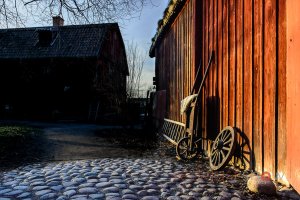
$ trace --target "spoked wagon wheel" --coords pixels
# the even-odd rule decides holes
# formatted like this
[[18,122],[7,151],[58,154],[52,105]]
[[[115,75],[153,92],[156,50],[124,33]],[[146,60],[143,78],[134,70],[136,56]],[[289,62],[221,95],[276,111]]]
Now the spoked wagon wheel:
[[176,147],[176,152],[178,157],[182,160],[188,160],[192,159],[196,157],[198,153],[198,147],[196,143],[195,142],[191,148],[190,149],[191,141],[189,137],[185,137],[181,139],[180,139]]
[[233,127],[228,126],[223,129],[218,135],[212,146],[211,152],[209,160],[211,169],[214,170],[218,170],[223,168],[227,165],[230,160],[235,149],[236,143],[236,135],[235,131]]

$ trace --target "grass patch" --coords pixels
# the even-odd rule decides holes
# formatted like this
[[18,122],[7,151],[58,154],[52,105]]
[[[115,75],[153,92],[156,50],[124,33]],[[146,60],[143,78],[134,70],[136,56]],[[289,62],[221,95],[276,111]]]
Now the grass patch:
[[29,136],[29,137],[34,135],[38,133],[40,131],[36,128],[28,127],[24,126],[14,125],[3,125],[1,126],[0,127],[0,138],[9,138],[20,137],[25,138]]

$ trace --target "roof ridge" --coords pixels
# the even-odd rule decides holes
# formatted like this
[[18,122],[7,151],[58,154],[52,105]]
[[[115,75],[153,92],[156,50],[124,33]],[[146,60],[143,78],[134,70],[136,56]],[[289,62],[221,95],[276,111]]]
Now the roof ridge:
[[[118,26],[118,23],[116,22],[114,23],[107,23],[91,24],[85,24],[73,25],[69,25],[59,26],[59,28],[65,29],[69,28],[73,28],[86,27],[84,28],[91,27],[98,27],[105,26],[103,27],[110,26]],[[37,26],[35,27],[28,27],[12,28],[5,28],[1,29],[0,27],[0,31],[12,31],[23,30],[23,31],[30,30],[41,29],[48,28],[52,28],[56,26]]]

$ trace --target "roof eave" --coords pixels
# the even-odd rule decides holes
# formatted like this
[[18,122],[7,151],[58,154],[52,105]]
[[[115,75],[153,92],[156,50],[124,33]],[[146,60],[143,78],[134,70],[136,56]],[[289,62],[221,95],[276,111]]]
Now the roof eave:
[[158,45],[159,45],[161,40],[171,27],[171,26],[175,20],[178,16],[180,12],[183,8],[187,0],[172,0],[174,1],[170,1],[170,2],[164,13],[164,14],[163,18],[161,22],[163,24],[159,25],[158,26],[157,31],[153,39],[153,41],[150,48],[149,55],[151,58],[155,57],[155,50],[157,46]]

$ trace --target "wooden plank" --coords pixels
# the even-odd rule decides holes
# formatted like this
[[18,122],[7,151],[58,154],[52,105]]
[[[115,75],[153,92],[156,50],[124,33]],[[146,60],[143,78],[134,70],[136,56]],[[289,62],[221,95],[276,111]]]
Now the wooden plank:
[[[205,1],[204,6],[204,11],[205,15],[204,20],[205,20],[204,27],[205,34],[204,47],[204,63],[202,72],[203,74],[204,75],[206,63],[208,63],[208,59],[209,43],[209,1]],[[202,97],[203,111],[202,116],[204,116],[203,119],[203,125],[202,127],[204,128],[203,135],[204,138],[207,138],[207,131],[206,127],[207,121],[206,115],[207,116],[206,100],[207,92],[207,81],[202,90],[203,99]],[[208,147],[207,141],[204,141],[204,149],[207,149],[207,145]]]
[[223,80],[222,82],[223,76],[222,74],[223,70],[223,57],[222,53],[223,45],[223,31],[222,33],[223,27],[223,0],[218,0],[217,3],[217,8],[218,6],[217,13],[217,58],[217,68],[218,74],[217,78],[218,82],[218,92],[217,96],[219,97],[219,129],[218,133],[224,126],[223,125],[223,89],[222,91],[223,85]]
[[254,133],[253,137],[254,147],[255,170],[259,172],[263,172],[263,136],[262,123],[263,119],[262,108],[263,97],[262,93],[263,79],[262,74],[263,76],[263,45],[262,47],[263,39],[262,29],[263,23],[263,5],[261,0],[254,0],[254,36],[253,40],[254,44],[254,56],[253,60],[254,68],[254,72],[253,76],[254,80],[253,83],[254,83],[253,109],[254,107],[253,114],[253,129]]
[[276,109],[276,74],[277,68],[276,57],[276,0],[266,0],[264,10],[265,15],[264,42],[264,79],[264,88],[263,86],[264,94],[263,112],[264,118],[263,122],[264,144],[264,171],[270,172],[273,178],[275,178],[275,165],[276,167],[275,156],[276,152],[275,145],[275,139],[276,129],[275,131],[276,123],[275,115]]
[[277,32],[278,40],[277,46],[278,56],[278,79],[277,84],[278,92],[277,97],[278,95],[278,106],[277,111],[278,115],[277,120],[278,127],[277,148],[277,180],[285,184],[287,183],[286,170],[286,155],[287,151],[286,134],[286,50],[287,52],[286,43],[286,0],[279,0],[277,8],[278,16]]
[[299,121],[300,115],[300,105],[299,101],[300,97],[300,89],[299,68],[300,58],[299,53],[300,41],[299,37],[300,31],[300,12],[299,14],[300,0],[289,0],[286,5],[287,7],[286,11],[287,17],[287,78],[287,131],[287,165],[288,177],[290,182],[295,189],[299,192],[300,190],[300,178],[299,174],[300,168],[300,161],[299,157],[300,147],[299,143],[300,139],[300,133],[299,135],[300,125]]
[[[244,45],[243,36],[243,1],[236,1],[236,19],[235,17],[236,23],[236,43],[235,41],[236,49],[236,62],[235,66],[236,74],[235,81],[236,79],[235,86],[236,86],[235,93],[236,97],[235,102],[236,100],[235,107],[235,127],[240,131],[237,131],[241,134],[238,134],[237,139],[238,142],[240,146],[242,146],[243,140],[241,133],[242,132],[243,128],[243,75],[244,71],[243,52]],[[236,163],[235,161],[236,166],[237,166],[244,169],[245,167],[244,163],[243,162],[242,155],[236,158]]]
[[253,12],[252,1],[248,0],[244,0],[244,58],[244,89],[243,87],[244,93],[244,102],[243,104],[244,108],[243,127],[243,131],[245,135],[245,138],[242,145],[243,149],[243,156],[244,162],[248,168],[253,169],[252,148],[252,131],[253,117],[252,119],[253,113],[253,89],[252,85],[253,81],[253,65],[252,58],[253,48],[252,44],[253,40],[252,36],[253,32]]
[[236,19],[236,2],[234,1],[230,1],[229,4],[229,11],[230,9],[229,16],[229,114],[229,125],[231,126],[235,126],[236,116]]
[[228,76],[229,72],[229,38],[228,40],[229,35],[228,31],[229,25],[229,16],[228,11],[229,13],[229,7],[228,2],[229,1],[225,0],[222,2],[224,3],[223,10],[223,64],[222,62],[223,68],[223,109],[222,107],[223,113],[223,125],[224,127],[229,125],[229,113],[228,115],[229,107],[229,80]]
[[[212,50],[210,51],[215,51],[215,58],[212,64],[212,71],[211,69],[212,77],[212,95],[215,99],[216,98],[217,92],[217,56],[216,52],[217,48],[217,0],[213,0],[213,41]],[[216,111],[217,113],[217,101],[214,106],[215,111],[214,115],[214,126],[217,127],[218,125],[218,117]],[[214,134],[216,134],[215,132]]]

